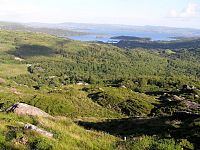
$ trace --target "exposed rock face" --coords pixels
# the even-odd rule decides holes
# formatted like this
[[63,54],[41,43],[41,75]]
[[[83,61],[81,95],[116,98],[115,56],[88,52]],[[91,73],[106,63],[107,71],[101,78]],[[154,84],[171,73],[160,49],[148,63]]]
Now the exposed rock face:
[[196,95],[193,97],[198,98],[199,98],[199,95]]
[[126,88],[126,86],[124,85],[122,85],[121,88]]
[[23,61],[25,60],[19,57],[15,57],[14,59],[18,61]]
[[17,95],[21,95],[23,93],[18,92],[16,88],[13,87],[9,90],[11,90],[11,92]]
[[176,95],[172,95],[172,99],[175,101],[183,101],[185,99],[182,97],[180,97]]
[[79,81],[75,84],[80,85],[86,85],[84,86],[90,85],[88,83],[81,81]]
[[5,80],[1,78],[0,79],[0,84],[6,83],[5,82]]
[[200,109],[200,104],[198,104],[198,103],[186,100],[182,102],[185,106],[186,104],[186,108],[187,107],[190,109],[195,109],[193,110]]
[[192,93],[196,88],[194,86],[184,85],[183,84],[182,90],[183,92]]
[[183,101],[185,98],[175,95],[172,95],[165,93],[159,97],[160,100],[167,101]]
[[28,115],[32,116],[45,117],[53,117],[51,116],[45,112],[41,110],[40,109],[33,106],[28,105],[28,104],[21,103],[17,103],[15,104],[6,110],[8,112],[13,112],[19,115]]
[[38,127],[31,124],[25,124],[24,127],[25,130],[31,130],[43,135],[51,138],[53,137],[53,134],[40,128],[38,128]]

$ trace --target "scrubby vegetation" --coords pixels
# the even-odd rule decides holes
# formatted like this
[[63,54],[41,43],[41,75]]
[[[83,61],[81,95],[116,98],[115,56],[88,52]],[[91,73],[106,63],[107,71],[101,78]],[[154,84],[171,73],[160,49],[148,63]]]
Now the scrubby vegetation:
[[[0,143],[1,149],[77,149],[161,149],[165,150],[178,149],[199,149],[199,136],[200,80],[199,47],[195,47],[182,49],[170,47],[170,49],[161,48],[157,49],[144,49],[140,48],[130,49],[124,49],[109,45],[74,41],[68,40],[45,34],[39,33],[0,30],[0,108],[2,112],[0,112]],[[27,116],[22,117],[9,113],[5,113],[6,109],[17,102],[22,102],[39,108],[55,117],[53,118],[38,118]],[[24,130],[21,123],[31,123],[54,133],[54,137],[50,139],[41,135],[37,135],[34,131],[29,132]]]
[[[21,150],[24,149],[28,149],[49,150],[54,149],[58,150],[63,149],[112,149],[116,147],[115,142],[120,139],[113,136],[100,132],[91,131],[89,132],[78,126],[69,119],[67,118],[58,118],[55,120],[42,118],[20,117],[13,114],[0,114],[0,118],[1,122],[0,129],[1,136],[0,137],[0,149],[17,149]],[[24,130],[22,122],[27,122],[32,123],[54,133],[54,138],[49,138],[40,135],[33,132]]]

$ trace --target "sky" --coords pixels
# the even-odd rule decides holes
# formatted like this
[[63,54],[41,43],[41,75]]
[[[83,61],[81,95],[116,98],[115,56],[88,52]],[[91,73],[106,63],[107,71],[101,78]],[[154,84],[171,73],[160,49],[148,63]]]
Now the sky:
[[114,24],[137,25],[142,26],[146,25],[163,26],[181,27],[196,28],[200,28],[200,0],[0,0],[0,21],[25,22],[57,23],[68,22],[87,23],[110,24]]

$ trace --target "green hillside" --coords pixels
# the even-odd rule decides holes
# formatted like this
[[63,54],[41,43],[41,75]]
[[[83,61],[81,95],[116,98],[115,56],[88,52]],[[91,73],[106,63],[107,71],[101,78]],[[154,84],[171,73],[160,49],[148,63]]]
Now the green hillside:
[[[199,138],[200,83],[200,77],[199,48],[188,49],[184,49],[177,51],[174,49],[144,49],[140,48],[130,49],[123,49],[110,45],[75,41],[59,38],[51,35],[39,33],[16,31],[0,30],[0,123],[0,145],[1,149],[38,149],[45,150],[54,149],[58,150],[65,149],[134,149],[161,149],[165,150],[180,149],[200,149]],[[28,116],[18,116],[12,113],[5,113],[6,109],[19,101],[39,108],[55,117],[53,118],[40,118]],[[33,124],[55,133],[53,139],[44,137],[33,132],[25,132],[20,122]],[[181,111],[186,117],[182,118],[178,115]],[[25,138],[26,142],[20,141]]]
[[65,29],[54,28],[42,27],[32,27],[28,25],[20,23],[10,22],[1,22],[0,20],[0,29],[5,30],[16,31],[31,32],[35,32],[49,34],[57,36],[70,36],[85,35],[90,34],[90,33],[74,31]]

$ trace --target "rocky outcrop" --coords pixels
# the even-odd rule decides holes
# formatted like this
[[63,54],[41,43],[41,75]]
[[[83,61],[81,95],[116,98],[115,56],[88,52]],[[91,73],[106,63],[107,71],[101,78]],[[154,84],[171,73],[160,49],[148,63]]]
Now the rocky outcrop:
[[175,101],[182,101],[186,98],[182,97],[176,95],[172,95],[172,100]]
[[23,61],[25,60],[19,57],[14,57],[15,60],[19,61]]
[[4,84],[6,81],[4,79],[0,78],[0,84]]
[[167,102],[174,101],[178,101],[176,102],[181,101],[182,101],[186,98],[175,95],[172,95],[167,93],[165,93],[158,98],[163,101],[169,101]]
[[44,136],[51,138],[53,137],[53,134],[49,132],[44,130],[45,129],[38,128],[37,126],[30,124],[25,124],[24,127],[25,130],[31,130],[36,132]]
[[53,117],[51,116],[47,113],[38,108],[37,108],[33,106],[27,105],[29,104],[21,103],[17,103],[15,104],[6,110],[6,112],[12,112],[18,115],[27,115],[31,116],[46,117]]
[[18,95],[22,95],[22,93],[18,91],[17,90],[17,89],[13,87],[9,89],[11,90],[10,91],[15,94]]
[[196,88],[197,87],[187,85],[183,85],[182,90],[182,92],[189,93],[193,93]]
[[200,104],[198,104],[198,103],[187,100],[184,101],[183,100],[181,104],[186,106],[187,108],[195,110],[200,109]]

